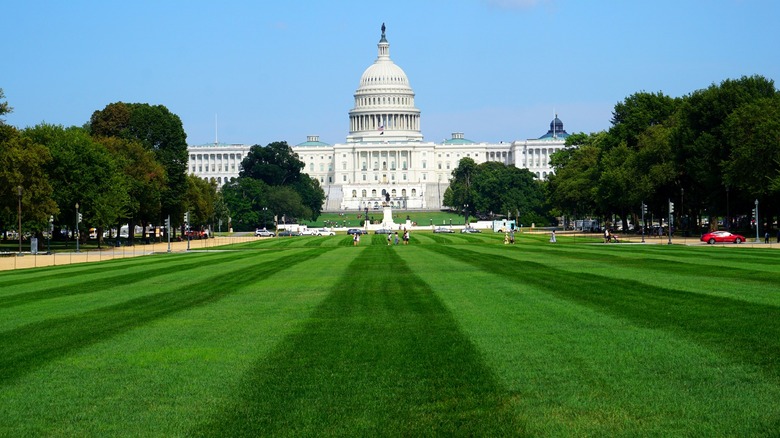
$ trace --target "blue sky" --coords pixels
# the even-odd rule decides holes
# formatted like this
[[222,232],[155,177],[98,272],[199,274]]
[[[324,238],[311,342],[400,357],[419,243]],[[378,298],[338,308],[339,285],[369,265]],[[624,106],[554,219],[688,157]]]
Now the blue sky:
[[68,126],[85,124],[93,112],[117,101],[162,104],[181,117],[190,145],[214,142],[216,117],[219,142],[261,144],[282,140],[294,145],[315,134],[330,144],[346,141],[349,113],[361,74],[376,58],[381,23],[386,22],[391,57],[406,73],[415,92],[425,141],[440,141],[459,131],[471,140],[495,142],[540,137],[557,111],[568,132],[593,132],[608,128],[614,105],[636,91],[652,91],[678,97],[726,79],[757,74],[776,81],[780,78],[780,2],[776,0],[646,1],[527,0],[307,1],[66,1],[5,0],[2,8],[4,37],[0,85],[14,111],[5,121],[20,128],[44,122]]

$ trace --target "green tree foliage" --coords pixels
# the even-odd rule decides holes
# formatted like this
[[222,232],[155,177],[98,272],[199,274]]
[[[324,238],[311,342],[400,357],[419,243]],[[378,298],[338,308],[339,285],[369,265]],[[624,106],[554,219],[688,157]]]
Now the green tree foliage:
[[453,178],[444,196],[444,204],[460,212],[467,203],[470,212],[501,214],[519,212],[522,221],[525,214],[529,222],[541,222],[538,218],[546,218],[545,207],[544,190],[541,182],[535,180],[533,174],[526,169],[521,169],[498,162],[486,162],[478,165],[470,158],[462,158],[457,168],[453,170]]
[[[242,162],[239,178],[251,178],[262,182],[268,186],[270,191],[266,199],[277,199],[276,194],[283,187],[291,188],[295,195],[290,198],[295,200],[295,204],[279,199],[265,206],[269,209],[273,206],[275,215],[284,215],[290,218],[315,220],[319,217],[324,199],[324,192],[320,186],[318,181],[301,172],[305,165],[300,160],[286,142],[274,142],[264,147],[257,145],[252,146],[249,152]],[[231,211],[235,211],[232,204],[228,203]]]
[[598,201],[598,183],[601,173],[601,164],[602,144],[608,135],[604,132],[586,135],[581,133],[571,135],[567,140],[567,148],[555,153],[551,157],[551,165],[554,170],[554,174],[548,177],[547,193],[551,204],[563,213],[576,218],[602,214],[601,208],[603,204]]
[[18,187],[22,187],[22,215],[23,229],[36,231],[40,232],[48,228],[48,220],[50,215],[54,215],[59,212],[57,205],[52,198],[52,185],[46,173],[46,167],[52,162],[52,157],[48,149],[29,138],[22,136],[16,128],[0,123],[0,185],[3,189],[0,193],[0,229],[16,228],[18,221]]
[[301,179],[301,171],[305,165],[297,156],[286,142],[273,142],[264,147],[257,145],[252,146],[247,155],[242,161],[241,170],[239,174],[240,177],[248,177],[260,180],[271,186],[276,186],[294,183]]
[[94,112],[89,123],[91,133],[96,136],[105,137],[117,137],[130,140],[138,140],[149,150],[153,151],[157,160],[165,170],[166,187],[160,198],[162,214],[170,214],[173,219],[183,217],[185,206],[184,196],[187,190],[186,174],[187,158],[186,135],[180,118],[161,105],[116,102],[108,105],[102,110]]
[[778,190],[771,187],[771,179],[777,176],[780,171],[780,109],[780,92],[771,97],[759,99],[741,106],[731,113],[726,119],[722,127],[723,137],[731,155],[723,164],[724,183],[741,191],[762,198],[779,194]]
[[766,214],[777,213],[776,196],[780,189],[780,107],[778,94],[772,81],[759,76],[752,76],[723,82],[675,99],[656,93],[637,93],[617,104],[613,113],[612,126],[609,131],[590,135],[576,134],[567,139],[568,144],[580,147],[558,152],[550,158],[556,173],[549,178],[548,192],[551,204],[560,211],[572,215],[621,216],[625,226],[627,217],[637,214],[643,200],[658,217],[667,214],[669,199],[677,204],[676,214],[687,219],[678,224],[685,227],[688,219],[711,215],[710,224],[717,224],[713,216],[726,214],[727,192],[730,188],[732,202],[743,215],[750,211],[754,197],[760,200]]
[[[733,80],[729,79],[705,89],[696,91],[685,98],[680,109],[679,124],[673,140],[677,154],[677,162],[681,165],[679,186],[685,190],[686,208],[695,212],[706,211],[711,215],[721,212],[725,214],[725,189],[729,179],[723,174],[724,166],[731,160],[732,144],[725,136],[725,123],[730,115],[744,105],[748,105],[761,99],[773,98],[776,94],[773,81],[757,76],[751,76]],[[732,192],[738,199],[745,196],[752,196],[745,193],[740,194]]]
[[125,209],[129,202],[126,181],[114,156],[101,144],[93,140],[87,131],[78,127],[64,128],[60,126],[42,124],[24,130],[24,135],[36,143],[42,144],[50,151],[52,158],[47,170],[48,177],[53,187],[53,197],[57,204],[61,213],[58,218],[60,224],[75,225],[75,204],[79,202],[79,209],[83,216],[83,227],[105,228],[115,223],[118,218],[126,215]]
[[117,137],[101,137],[96,140],[112,153],[125,180],[124,184],[129,196],[124,211],[125,217],[116,218],[122,223],[129,222],[134,224],[138,218],[144,223],[151,222],[158,222],[159,218],[162,194],[166,186],[166,170],[156,159],[154,153],[143,146],[140,141],[136,140]]
[[247,177],[241,177],[233,179],[222,187],[221,192],[225,204],[228,208],[229,212],[229,221],[235,231],[245,231],[250,230],[262,222],[263,207],[268,208],[269,204],[267,198],[269,186],[261,180]]
[[214,217],[217,195],[217,184],[213,181],[209,182],[194,175],[188,175],[187,180],[188,188],[185,199],[187,211],[190,211],[191,217],[190,222],[194,229],[200,226],[206,226],[210,224]]

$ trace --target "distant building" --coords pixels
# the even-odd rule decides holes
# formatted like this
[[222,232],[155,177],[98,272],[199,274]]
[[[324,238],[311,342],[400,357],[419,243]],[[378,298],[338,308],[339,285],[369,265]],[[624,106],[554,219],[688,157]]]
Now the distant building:
[[[376,60],[363,73],[354,96],[354,106],[349,112],[349,132],[344,143],[330,144],[323,142],[315,135],[308,136],[306,141],[291,147],[305,165],[304,172],[320,181],[326,195],[323,211],[379,209],[387,193],[392,206],[407,209],[440,209],[452,172],[462,158],[469,157],[478,163],[493,161],[528,169],[542,180],[553,172],[549,164],[551,154],[563,148],[567,134],[558,116],[552,121],[548,132],[539,138],[520,141],[493,143],[477,142],[465,138],[463,133],[453,133],[451,138],[440,143],[424,141],[420,128],[420,111],[415,105],[414,92],[404,71],[392,61],[383,25]],[[213,179],[221,186],[238,175],[240,162],[247,155],[250,145],[207,144],[189,147],[188,171],[202,178]]]

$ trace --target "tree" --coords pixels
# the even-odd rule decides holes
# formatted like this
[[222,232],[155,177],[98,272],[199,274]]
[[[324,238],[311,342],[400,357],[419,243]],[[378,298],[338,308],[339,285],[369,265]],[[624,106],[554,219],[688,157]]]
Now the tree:
[[304,163],[300,161],[296,155],[286,142],[273,142],[264,147],[257,145],[252,146],[246,156],[243,160],[241,166],[240,177],[248,177],[260,180],[271,186],[276,186],[295,183],[301,179],[301,170],[305,167]]
[[123,210],[124,216],[119,218],[119,226],[126,222],[133,225],[139,220],[145,225],[149,221],[160,218],[161,197],[166,185],[166,172],[164,167],[157,161],[153,152],[147,149],[137,140],[114,137],[102,137],[97,139],[114,157],[125,180],[124,184],[128,193],[127,204]]
[[[676,160],[680,165],[679,173],[680,177],[679,184],[675,191],[684,188],[686,208],[691,209],[696,213],[706,210],[711,218],[710,223],[715,223],[714,216],[720,213],[725,213],[726,192],[729,188],[729,179],[724,174],[725,163],[730,159],[732,143],[724,136],[724,124],[729,116],[740,107],[764,98],[773,98],[776,93],[773,82],[758,75],[734,80],[729,79],[705,89],[696,91],[685,97],[681,105],[678,123],[672,139],[673,146],[677,156]],[[744,199],[745,195],[736,193],[732,190],[731,194]]]
[[47,147],[52,157],[47,170],[48,177],[53,187],[53,197],[62,213],[59,217],[60,223],[75,225],[75,204],[79,203],[79,209],[83,216],[83,224],[102,229],[115,223],[117,219],[125,214],[124,209],[128,203],[128,192],[124,178],[116,161],[104,146],[94,141],[87,131],[78,127],[65,128],[61,126],[41,124],[24,130],[24,135],[33,141]]
[[581,133],[572,135],[566,139],[567,148],[554,153],[551,157],[551,164],[555,173],[548,178],[547,191],[551,205],[565,214],[575,217],[582,217],[601,214],[597,195],[598,183],[602,170],[600,166],[602,151],[602,145],[608,134],[602,131],[598,133],[586,134]]
[[221,192],[225,204],[230,212],[229,223],[236,231],[246,231],[252,229],[261,222],[262,207],[269,207],[268,201],[266,197],[270,187],[262,181],[254,178],[239,177],[233,179],[222,187]]
[[217,184],[213,181],[209,182],[194,175],[187,175],[188,188],[185,199],[187,210],[191,214],[190,224],[201,225],[209,224],[214,217],[214,212],[217,196]]
[[108,105],[102,110],[94,112],[89,122],[90,132],[96,136],[139,140],[146,148],[154,153],[157,161],[165,168],[166,187],[161,194],[160,205],[163,214],[170,214],[174,222],[181,219],[185,210],[184,197],[187,190],[186,174],[187,158],[186,136],[180,118],[161,105],[116,102]]
[[458,165],[452,172],[453,177],[448,188],[444,192],[443,204],[459,211],[466,209],[469,215],[473,215],[477,210],[474,201],[476,193],[473,185],[474,177],[477,172],[477,164],[471,157],[465,157],[460,160]]
[[[261,181],[272,189],[275,194],[281,186],[291,188],[297,195],[293,197],[300,205],[293,206],[287,201],[278,200],[278,206],[275,211],[286,215],[291,218],[301,218],[315,220],[320,214],[325,195],[318,181],[301,172],[305,165],[285,142],[275,142],[263,147],[256,145],[252,146],[249,152],[242,162],[239,178],[250,178]],[[269,199],[274,196],[269,195]],[[232,205],[228,204],[232,209]]]
[[48,228],[49,216],[59,214],[57,205],[52,198],[52,185],[46,174],[46,167],[50,164],[52,157],[49,151],[43,146],[24,136],[14,127],[0,123],[0,185],[3,189],[0,193],[0,229],[14,228],[17,223],[18,205],[19,200],[17,187],[22,187],[22,220],[24,229],[40,232]]

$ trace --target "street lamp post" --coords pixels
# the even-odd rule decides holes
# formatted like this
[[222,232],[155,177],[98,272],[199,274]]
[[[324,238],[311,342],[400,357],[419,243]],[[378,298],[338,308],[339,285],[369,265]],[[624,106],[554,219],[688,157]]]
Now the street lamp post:
[[469,214],[468,209],[468,204],[464,204],[464,227],[467,226],[468,226],[468,218]]
[[53,215],[50,215],[49,222],[49,230],[47,242],[47,255],[50,255],[51,253],[50,245],[51,237],[52,236],[54,227],[53,226],[54,219]]
[[369,223],[368,220],[368,203],[366,203],[365,207],[364,226],[364,227],[367,232]]
[[74,231],[74,235],[76,242],[76,252],[78,253],[80,252],[79,245],[79,224],[80,220],[79,215],[79,203],[75,203],[76,215],[76,227]]
[[759,202],[756,198],[755,203],[755,211],[756,231],[756,243],[760,243],[759,236],[759,212],[758,208]]
[[263,213],[263,228],[266,229],[267,229],[267,222],[266,217],[267,211],[267,207],[263,207],[262,209]]
[[22,257],[22,233],[21,210],[21,206],[22,196],[23,190],[21,186],[17,186],[18,198],[18,224],[19,246],[19,250],[18,255]]

